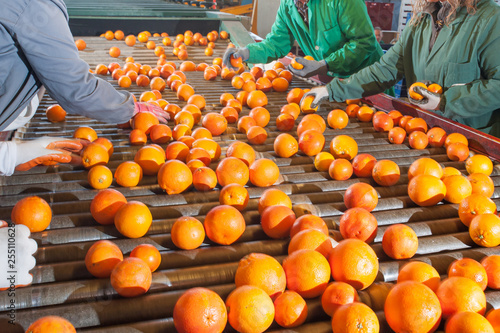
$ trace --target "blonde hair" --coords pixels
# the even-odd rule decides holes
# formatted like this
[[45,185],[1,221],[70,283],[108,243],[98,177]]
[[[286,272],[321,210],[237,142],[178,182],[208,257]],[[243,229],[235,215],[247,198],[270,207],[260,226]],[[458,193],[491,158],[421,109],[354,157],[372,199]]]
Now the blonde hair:
[[[461,7],[465,6],[469,15],[474,15],[476,11],[477,7],[477,2],[480,0],[447,0],[451,7],[449,12],[443,23],[447,25],[453,21],[456,15],[457,10]],[[424,9],[428,4],[427,0],[415,0],[413,4],[412,17],[409,23],[412,25],[416,25],[420,23],[424,15]]]

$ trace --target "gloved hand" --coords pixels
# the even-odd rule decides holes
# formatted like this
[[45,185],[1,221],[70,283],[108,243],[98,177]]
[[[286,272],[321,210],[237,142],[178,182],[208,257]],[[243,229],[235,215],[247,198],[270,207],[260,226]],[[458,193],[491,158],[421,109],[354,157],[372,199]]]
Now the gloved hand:
[[[24,225],[10,225],[9,227],[5,221],[0,221],[0,290],[5,290],[9,288],[24,286],[31,284],[33,277],[29,272],[36,264],[36,259],[32,256],[37,250],[37,242],[30,238],[30,229]],[[16,272],[14,275],[8,272]]]
[[167,122],[170,118],[169,114],[161,108],[159,106],[145,102],[135,102],[135,109],[133,114],[133,118],[137,113],[142,112],[150,112],[154,114],[158,119],[159,121],[163,123],[167,123]]
[[311,104],[311,108],[315,108],[318,106],[323,102],[328,100],[329,98],[329,94],[327,89],[326,86],[319,86],[321,87],[312,88],[309,92],[305,93],[301,100],[301,104],[304,99],[308,96],[313,96],[315,97]]
[[298,63],[304,66],[301,70],[296,69],[289,65],[288,68],[292,73],[297,75],[303,77],[307,78],[319,74],[326,74],[328,71],[328,66],[325,60],[318,61],[312,60],[308,60],[301,57],[296,57],[295,60]]
[[49,137],[43,137],[38,139],[21,142],[15,142],[17,146],[16,160],[15,164],[16,166],[15,170],[20,171],[26,171],[37,165],[50,165],[60,163],[71,163],[74,159],[73,153],[78,154],[83,149],[86,144],[83,140]]
[[441,100],[441,94],[434,93],[429,91],[423,87],[418,86],[414,86],[416,87],[413,87],[413,91],[425,97],[421,100],[416,100],[410,97],[409,98],[410,102],[413,104],[417,105],[422,108],[428,110],[437,110],[439,107]]
[[249,55],[249,50],[245,47],[243,48],[228,48],[223,56],[223,60],[222,61],[223,65],[233,70],[237,70],[237,68],[236,68],[231,65],[231,60],[230,62],[231,55],[235,58],[242,58],[242,61],[246,61],[249,59],[250,53]]

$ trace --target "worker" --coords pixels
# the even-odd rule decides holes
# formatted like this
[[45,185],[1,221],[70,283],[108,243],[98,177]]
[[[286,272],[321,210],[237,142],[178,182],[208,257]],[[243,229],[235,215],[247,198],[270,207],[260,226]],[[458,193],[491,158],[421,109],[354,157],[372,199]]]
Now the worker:
[[343,101],[376,94],[393,85],[405,76],[408,85],[418,82],[428,81],[443,86],[443,93],[433,93],[422,87],[415,87],[414,91],[422,95],[422,100],[409,99],[412,103],[450,119],[495,136],[500,137],[500,54],[500,7],[491,0],[444,0],[417,0],[413,8],[412,20],[403,31],[399,39],[378,62],[343,80],[334,79],[325,86],[312,89],[306,96],[316,96],[311,105],[315,106],[328,99],[332,101]]
[[383,32],[381,28],[379,27],[375,27],[374,30],[375,35],[377,42],[382,43],[383,36]]
[[262,42],[250,44],[242,48],[228,48],[223,57],[223,64],[231,69],[230,56],[252,63],[268,63],[287,55],[291,50],[295,40],[306,55],[312,56],[315,60],[308,60],[297,56],[296,61],[305,67],[301,70],[288,67],[294,74],[304,77],[308,77],[320,74],[326,74],[332,77],[345,77],[377,61],[382,56],[382,50],[376,40],[371,22],[367,12],[366,6],[363,0],[282,0],[273,25],[271,31]]
[[[14,130],[26,124],[34,114],[45,89],[51,97],[59,103],[68,113],[77,114],[105,122],[118,124],[127,122],[138,112],[148,111],[153,113],[164,122],[169,116],[160,108],[139,103],[134,103],[133,97],[129,92],[115,90],[112,85],[90,73],[88,64],[80,58],[68,25],[68,14],[63,0],[0,0],[0,88],[0,132]],[[23,163],[22,170],[40,163],[69,161],[68,155],[72,152],[78,152],[83,146],[81,141],[54,138],[50,139],[45,138],[28,142],[0,142],[0,175],[11,175],[16,167]]]

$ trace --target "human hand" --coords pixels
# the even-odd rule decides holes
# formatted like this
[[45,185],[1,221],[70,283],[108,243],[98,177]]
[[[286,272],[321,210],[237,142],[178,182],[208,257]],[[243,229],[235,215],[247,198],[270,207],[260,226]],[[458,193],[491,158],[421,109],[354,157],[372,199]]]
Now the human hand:
[[419,86],[414,86],[413,91],[423,96],[423,99],[419,100],[414,99],[410,97],[409,98],[410,102],[413,104],[417,105],[422,108],[428,110],[437,110],[439,107],[441,100],[441,94],[435,93],[430,91],[423,87]]
[[157,117],[159,121],[163,123],[167,123],[167,122],[170,118],[169,114],[161,108],[159,106],[145,102],[135,102],[135,108],[134,112],[133,117],[140,112],[148,112],[152,113]]
[[223,65],[233,70],[237,70],[239,68],[236,68],[231,65],[231,56],[233,56],[233,58],[241,58],[243,62],[244,61],[247,61],[249,58],[249,51],[246,47],[244,48],[228,48],[223,56],[223,60],[222,61]]
[[31,284],[33,277],[29,272],[36,264],[36,259],[32,256],[37,250],[37,244],[35,240],[29,238],[30,234],[29,228],[24,225],[9,225],[4,221],[0,221],[0,290],[3,290]]
[[59,163],[69,163],[73,161],[80,161],[75,154],[79,154],[86,144],[85,140],[75,139],[71,139],[51,137],[44,137],[33,140],[20,142],[15,142],[17,146],[16,161],[16,166],[15,170],[20,171],[26,171],[37,165],[51,165]]
[[322,87],[317,87],[312,89],[308,92],[304,94],[301,100],[301,105],[305,98],[309,96],[313,96],[315,98],[314,99],[311,104],[311,108],[315,108],[321,104],[323,102],[329,99],[329,94],[327,89],[326,86],[320,86]]
[[328,71],[328,66],[325,60],[318,61],[312,60],[308,60],[304,58],[300,57],[296,57],[295,60],[298,63],[304,66],[303,68],[299,70],[294,68],[289,64],[288,69],[294,74],[303,77],[307,78],[315,75],[322,74],[326,74]]

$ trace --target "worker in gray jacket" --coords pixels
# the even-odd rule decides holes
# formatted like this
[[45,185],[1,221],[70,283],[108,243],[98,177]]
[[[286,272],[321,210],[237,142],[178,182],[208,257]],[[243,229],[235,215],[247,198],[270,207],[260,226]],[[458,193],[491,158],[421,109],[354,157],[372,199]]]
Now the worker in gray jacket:
[[[115,90],[112,85],[90,73],[88,64],[80,58],[69,27],[67,10],[63,0],[0,0],[0,76],[0,131],[14,130],[26,124],[34,114],[43,93],[43,89],[69,113],[80,115],[106,122],[119,124],[127,122],[138,112],[145,111],[153,112],[163,121],[169,118],[167,114],[159,108],[134,102],[132,95],[128,92]],[[13,173],[16,166],[34,160],[43,162],[43,156],[48,156],[49,161],[58,161],[53,156],[67,154],[75,149],[74,143],[68,147],[54,138],[47,144],[47,139],[20,143],[12,142],[0,142],[0,175],[9,175]],[[47,151],[48,146],[58,148]],[[58,162],[64,162],[65,158]]]

